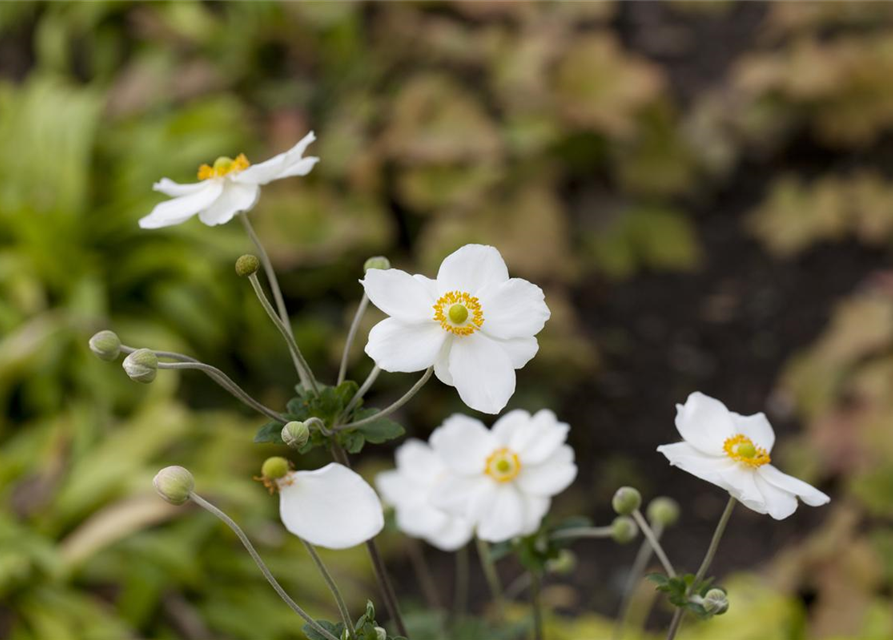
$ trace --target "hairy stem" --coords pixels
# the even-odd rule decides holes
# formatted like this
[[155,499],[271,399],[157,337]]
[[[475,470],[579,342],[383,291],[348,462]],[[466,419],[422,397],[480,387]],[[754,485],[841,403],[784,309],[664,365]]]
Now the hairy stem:
[[[621,640],[630,612],[634,591],[644,572],[652,556],[652,547],[646,538],[639,549],[629,574],[613,632],[613,640]],[[663,533],[663,525],[656,523],[653,528],[655,538],[659,541]]]
[[380,367],[375,364],[366,379],[352,398],[344,410],[343,415],[349,415],[368,391],[377,378],[381,371]]
[[677,574],[667,555],[663,549],[656,535],[641,513],[640,509],[636,509],[632,515],[646,539],[651,546],[670,578],[675,578]]
[[340,365],[337,383],[339,385],[345,380],[350,352],[354,340],[363,316],[369,303],[369,299],[365,292],[364,292],[350,327],[346,340]]
[[[718,549],[721,540],[737,501],[734,497],[730,498],[714,532],[713,537],[704,558],[692,584],[692,586],[696,585],[702,581],[706,575]],[[681,608],[677,608],[668,631],[667,640],[674,640],[681,624],[686,609]],[[691,590],[691,586],[686,593],[686,597],[690,596]]]
[[610,525],[603,527],[578,527],[563,529],[555,532],[550,536],[552,540],[572,539],[583,538],[610,538],[613,534],[613,529]]
[[328,640],[340,640],[321,626],[302,608],[288,595],[265,564],[242,529],[232,519],[219,509],[196,494],[190,492],[190,499],[198,505],[221,520],[232,530],[242,543],[269,583],[284,602],[320,635]]
[[356,636],[354,627],[349,610],[346,605],[341,593],[329,571],[318,554],[314,546],[305,540],[301,539],[305,547],[328,587],[334,598],[343,622],[351,638],[355,640]]
[[302,385],[306,389],[312,389],[318,395],[319,391],[317,383],[293,336],[289,327],[278,316],[266,296],[256,274],[249,275],[249,280],[262,306],[285,340],[295,362],[295,367]]
[[358,421],[334,427],[332,431],[340,431],[354,428],[371,423],[396,411],[408,402],[424,385],[430,378],[433,372],[433,367],[429,367],[418,381],[399,399],[389,406],[375,414]]

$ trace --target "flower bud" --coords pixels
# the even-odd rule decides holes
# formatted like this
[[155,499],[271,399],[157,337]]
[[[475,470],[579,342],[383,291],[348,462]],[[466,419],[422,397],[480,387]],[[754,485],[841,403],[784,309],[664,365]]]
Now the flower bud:
[[285,444],[295,449],[299,449],[305,445],[308,441],[310,436],[310,431],[304,422],[294,421],[290,421],[281,429],[281,438]]
[[664,527],[670,527],[678,521],[680,514],[680,509],[678,503],[673,499],[666,497],[658,497],[650,502],[647,508],[647,512],[648,520],[654,524],[659,524]]
[[621,487],[615,493],[612,500],[612,505],[616,513],[623,516],[630,515],[641,506],[642,499],[639,491],[631,487]]
[[377,640],[387,640],[387,632],[384,628],[380,627],[375,627],[375,631]]
[[123,367],[128,376],[135,381],[143,383],[151,383],[156,377],[158,365],[158,359],[155,353],[148,349],[138,349],[127,356],[123,362]]
[[261,472],[264,479],[273,480],[277,480],[286,476],[290,469],[289,461],[285,458],[276,456],[278,457],[270,457],[263,463]]
[[391,264],[387,258],[383,256],[375,256],[368,258],[364,264],[364,272],[374,269],[386,270],[391,268]]
[[117,359],[121,351],[121,342],[118,336],[113,332],[106,329],[95,334],[89,341],[89,347],[94,354],[101,359],[107,361],[113,361]]
[[726,593],[720,589],[715,588],[709,590],[704,597],[702,605],[707,612],[716,615],[721,615],[727,612],[729,605]]
[[635,539],[638,534],[638,528],[635,522],[630,518],[626,516],[619,516],[612,522],[612,537],[616,543],[626,544]]
[[577,564],[577,559],[575,554],[571,551],[567,549],[562,549],[559,553],[558,557],[548,561],[546,567],[549,572],[560,575],[569,575],[575,571]]
[[183,467],[179,466],[170,466],[163,469],[157,473],[153,481],[156,490],[161,497],[168,502],[175,505],[181,505],[188,501],[191,493],[194,488],[194,479],[191,473]]
[[260,264],[258,259],[255,255],[247,254],[238,258],[235,264],[235,269],[238,276],[245,277],[252,275],[258,271]]

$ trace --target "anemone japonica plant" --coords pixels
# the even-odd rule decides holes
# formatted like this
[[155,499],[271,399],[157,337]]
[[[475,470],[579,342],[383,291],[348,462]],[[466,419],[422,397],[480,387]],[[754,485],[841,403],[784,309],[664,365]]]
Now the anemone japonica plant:
[[[161,470],[153,481],[159,494],[171,504],[195,503],[231,528],[279,596],[305,622],[304,633],[313,640],[393,640],[411,637],[375,538],[385,527],[384,508],[375,490],[351,468],[350,458],[366,447],[402,438],[407,430],[393,419],[433,375],[456,390],[469,409],[499,415],[514,394],[516,374],[538,353],[537,337],[551,316],[542,289],[528,281],[512,277],[498,249],[476,244],[460,247],[443,261],[435,278],[392,269],[386,257],[370,258],[364,266],[363,295],[349,330],[337,379],[331,386],[317,379],[295,336],[273,267],[247,217],[269,181],[308,174],[319,159],[302,155],[315,138],[311,132],[289,151],[254,166],[241,154],[199,168],[199,183],[180,184],[164,178],[154,188],[170,197],[139,222],[147,230],[183,223],[195,215],[209,227],[239,217],[257,253],[237,260],[236,275],[247,279],[267,315],[284,340],[294,364],[297,395],[283,407],[271,408],[256,400],[222,370],[184,354],[125,345],[112,330],[101,331],[90,339],[89,347],[101,360],[114,361],[124,354],[123,369],[133,381],[149,384],[164,370],[195,370],[203,373],[266,419],[253,441],[289,447],[292,455],[267,458],[257,479],[273,494],[278,493],[282,526],[302,542],[331,593],[339,622],[314,618],[287,594],[237,523],[196,492],[196,481],[188,470],[174,465]],[[490,428],[475,418],[458,414],[446,418],[426,442],[411,438],[397,448],[395,469],[378,474],[375,485],[395,514],[396,527],[408,537],[456,554],[458,590],[467,592],[467,546],[473,540],[494,600],[483,633],[469,634],[462,624],[471,617],[460,608],[444,620],[438,639],[545,637],[540,592],[543,580],[574,565],[568,546],[584,538],[608,538],[627,544],[641,531],[645,539],[630,571],[614,637],[622,638],[631,594],[654,553],[667,573],[650,575],[676,609],[667,637],[673,639],[687,610],[705,619],[725,612],[730,605],[726,592],[706,576],[736,502],[779,520],[793,515],[799,499],[813,507],[828,503],[828,496],[770,465],[775,435],[763,413],[745,417],[729,411],[718,401],[696,392],[677,408],[676,426],[684,442],[658,447],[671,463],[727,491],[731,497],[698,574],[679,575],[660,544],[661,535],[679,518],[679,508],[670,498],[655,498],[642,514],[640,492],[627,486],[618,490],[612,503],[618,517],[608,526],[593,527],[584,517],[555,522],[548,514],[553,498],[573,483],[578,473],[573,450],[567,441],[571,428],[548,409],[510,411],[497,418]],[[316,548],[342,549],[365,544],[388,618],[380,623],[371,599],[360,617],[352,613]],[[375,364],[362,385],[348,379],[349,353],[369,302],[389,316],[371,329],[365,351]],[[365,407],[364,397],[382,372],[423,372],[417,382],[391,405],[381,409]],[[526,572],[504,589],[495,563],[507,555],[514,555]],[[436,588],[419,554],[419,580],[434,609],[441,609]],[[316,448],[328,452],[333,461],[319,469],[306,469],[303,456]],[[528,591],[532,615],[525,617],[506,605]],[[272,296],[271,302],[258,274],[262,267]]]

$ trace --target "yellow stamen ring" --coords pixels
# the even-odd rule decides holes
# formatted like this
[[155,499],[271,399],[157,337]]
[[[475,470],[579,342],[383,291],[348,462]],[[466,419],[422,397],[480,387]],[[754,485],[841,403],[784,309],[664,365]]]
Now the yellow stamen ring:
[[434,312],[434,319],[441,324],[442,328],[457,335],[466,336],[471,334],[480,328],[484,321],[483,312],[479,300],[466,292],[452,291],[441,296],[433,306]]
[[205,180],[224,176],[233,173],[239,172],[249,167],[250,163],[244,154],[240,154],[234,159],[225,156],[217,158],[213,165],[203,164],[199,167],[198,176],[199,180]]
[[742,434],[738,434],[725,440],[723,448],[727,456],[736,461],[755,468],[762,466],[771,462],[771,458],[767,450],[761,447],[756,446],[750,438]]
[[521,470],[521,464],[517,454],[508,448],[504,447],[493,452],[486,460],[484,472],[496,481],[502,483],[510,482],[517,477]]

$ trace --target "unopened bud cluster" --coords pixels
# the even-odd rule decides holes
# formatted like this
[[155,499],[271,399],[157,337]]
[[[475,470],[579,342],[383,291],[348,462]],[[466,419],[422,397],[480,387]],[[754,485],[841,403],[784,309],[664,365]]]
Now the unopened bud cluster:
[[638,534],[638,527],[632,519],[626,516],[618,516],[613,522],[611,527],[612,531],[611,535],[614,541],[621,544],[626,544],[635,539]]
[[89,341],[89,347],[94,354],[101,359],[107,361],[113,361],[117,359],[121,352],[121,342],[118,336],[113,332],[106,329],[95,334]]

